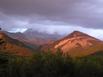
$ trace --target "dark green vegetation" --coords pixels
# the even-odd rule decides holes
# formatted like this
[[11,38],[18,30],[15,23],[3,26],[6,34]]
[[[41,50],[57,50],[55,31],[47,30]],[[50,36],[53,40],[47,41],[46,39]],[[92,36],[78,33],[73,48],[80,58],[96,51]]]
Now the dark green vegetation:
[[95,54],[82,58],[77,59],[71,58],[68,56],[62,56],[62,53],[57,52],[56,54],[46,53],[34,53],[34,55],[30,57],[23,57],[10,55],[3,53],[0,54],[0,77],[103,77],[103,57],[102,52],[100,53]]

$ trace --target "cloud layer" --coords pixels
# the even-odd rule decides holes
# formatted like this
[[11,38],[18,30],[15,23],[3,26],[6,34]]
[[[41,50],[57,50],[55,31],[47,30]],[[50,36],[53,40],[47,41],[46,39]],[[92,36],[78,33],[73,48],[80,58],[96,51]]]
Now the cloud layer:
[[0,8],[1,12],[7,15],[16,17],[17,16],[22,16],[26,17],[29,21],[30,22],[35,22],[35,20],[45,20],[58,21],[67,23],[72,24],[77,24],[82,26],[82,25],[86,27],[100,28],[101,26],[103,29],[102,23],[103,25],[102,19],[103,21],[103,1],[101,0],[0,0]]
[[88,29],[88,28],[95,29],[103,29],[103,0],[0,0],[0,26],[5,29],[8,30],[24,29],[28,28],[41,29],[39,30],[45,29],[47,28],[48,30],[50,27],[52,32],[55,27],[57,28],[62,25],[65,27],[65,26],[70,27],[82,27]]

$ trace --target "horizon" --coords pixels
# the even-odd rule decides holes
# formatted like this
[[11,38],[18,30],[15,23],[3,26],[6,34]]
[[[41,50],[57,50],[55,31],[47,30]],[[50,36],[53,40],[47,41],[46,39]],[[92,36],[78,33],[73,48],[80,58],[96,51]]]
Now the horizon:
[[[24,33],[29,30],[29,31],[41,33],[52,35],[58,35],[62,36],[62,38],[67,36],[68,35],[69,35],[74,32],[76,31],[79,32],[86,34],[100,40],[103,40],[102,38],[98,38],[98,35],[97,38],[94,34],[94,36],[90,33],[84,32],[86,31],[82,32],[84,31],[74,30],[70,32],[69,30],[69,32],[64,34],[60,34],[56,32],[52,33],[47,33],[49,32],[43,31],[44,32],[40,31],[31,29],[27,29],[21,32],[22,31],[19,31],[15,32],[11,31],[6,31],[12,33],[16,33],[20,32],[20,33]],[[3,31],[2,29],[1,31]]]
[[90,35],[99,39],[103,40],[103,21],[102,23],[103,17],[103,4],[102,6],[103,1],[101,0],[75,0],[51,0],[53,1],[45,0],[6,0],[0,0],[0,25],[1,23],[0,27],[7,31],[14,32],[23,32],[29,29],[31,29],[42,32],[46,32],[52,34],[56,32],[57,33],[62,35],[66,35],[76,30],[79,31],[86,33]]

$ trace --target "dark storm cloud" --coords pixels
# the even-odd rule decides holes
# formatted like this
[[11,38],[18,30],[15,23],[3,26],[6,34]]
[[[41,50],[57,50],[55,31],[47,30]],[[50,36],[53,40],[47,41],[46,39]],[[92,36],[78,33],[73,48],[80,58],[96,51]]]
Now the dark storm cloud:
[[[72,25],[76,25],[84,27],[97,28],[103,28],[103,1],[101,0],[0,0],[0,23],[7,29],[8,27],[11,28],[14,26],[15,28],[26,27],[24,26],[25,24],[27,28],[28,26],[26,25],[36,23],[44,24],[42,23],[47,24],[47,23],[52,24],[52,22],[63,22],[67,24],[67,25],[72,24]],[[33,26],[32,24],[31,28]],[[48,22],[49,21],[51,22]],[[30,25],[29,26],[30,28]]]

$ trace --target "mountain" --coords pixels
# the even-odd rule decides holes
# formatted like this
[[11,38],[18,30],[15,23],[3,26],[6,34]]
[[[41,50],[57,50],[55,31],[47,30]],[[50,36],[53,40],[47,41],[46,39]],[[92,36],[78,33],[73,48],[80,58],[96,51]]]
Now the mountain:
[[61,37],[63,37],[61,35],[57,34],[49,34],[45,32],[40,32],[30,29],[28,29],[28,30],[24,32],[24,34],[28,40],[28,42],[32,43],[33,44],[41,45],[51,43],[56,40],[60,38]]
[[1,31],[3,32],[9,36],[10,37],[14,39],[16,39],[23,42],[23,43],[27,43],[27,44],[35,47],[35,46],[39,47],[38,46],[50,43],[55,42],[53,41],[57,40],[62,37],[61,35],[57,34],[51,34],[44,32],[40,32],[30,29],[29,29],[23,33],[17,32],[18,33],[13,33],[5,31]]
[[71,56],[78,56],[76,57],[84,56],[95,53],[95,52],[103,50],[103,42],[100,40],[88,35],[88,34],[83,33],[78,31],[75,31],[73,32],[67,36],[62,39],[59,40],[53,43],[48,45],[49,46],[45,46],[41,49],[50,49],[51,51],[55,51],[59,49],[65,54],[69,54]]
[[19,41],[24,41],[28,40],[24,34],[20,32],[14,33],[9,32],[5,31],[1,31],[6,34],[10,37],[14,39],[21,40]]
[[14,39],[16,39],[20,41],[24,42],[28,40],[24,34],[20,32],[12,33],[13,32],[2,31],[2,33],[4,33],[10,37]]
[[24,56],[28,56],[32,55],[32,49],[29,48],[31,47],[29,47],[23,43],[15,39],[13,39],[7,35],[3,32],[0,32],[0,52],[2,52],[15,55]]
[[16,39],[22,42],[35,51],[39,49],[37,48],[41,46],[41,45],[48,44],[53,42],[61,37],[61,35],[55,34],[49,34],[45,32],[41,33],[43,32],[39,32],[31,29],[29,29],[23,33],[20,32],[14,33],[9,32],[5,31],[1,31],[6,34],[10,37],[14,39]]

